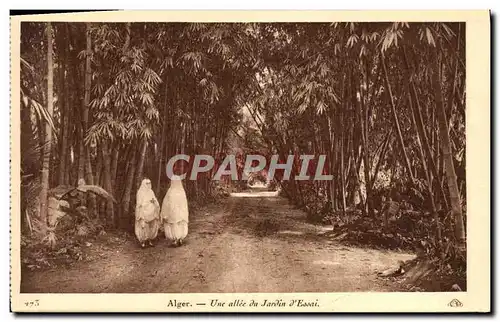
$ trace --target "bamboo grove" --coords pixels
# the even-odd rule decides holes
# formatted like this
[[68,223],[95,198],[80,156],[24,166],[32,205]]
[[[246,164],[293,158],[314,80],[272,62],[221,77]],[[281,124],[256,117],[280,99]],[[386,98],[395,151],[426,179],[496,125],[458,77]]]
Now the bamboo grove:
[[[40,220],[45,221],[48,190],[58,185],[75,185],[79,179],[102,187],[113,195],[118,202],[104,202],[92,196],[88,201],[90,212],[105,221],[108,227],[130,227],[137,188],[144,175],[151,178],[155,192],[161,199],[168,187],[165,166],[168,158],[178,153],[222,155],[231,151],[264,151],[278,155],[301,154],[327,155],[328,172],[335,176],[333,181],[279,181],[284,196],[301,207],[344,214],[350,209],[359,206],[367,217],[376,217],[380,196],[398,198],[431,215],[435,224],[434,238],[439,241],[446,236],[463,247],[465,239],[465,25],[457,23],[285,23],[281,24],[155,23],[23,23],[21,37],[21,96],[23,209],[33,202],[30,188],[36,183],[37,211]],[[195,181],[186,181],[188,198],[197,201],[212,193],[213,185],[207,176]]]

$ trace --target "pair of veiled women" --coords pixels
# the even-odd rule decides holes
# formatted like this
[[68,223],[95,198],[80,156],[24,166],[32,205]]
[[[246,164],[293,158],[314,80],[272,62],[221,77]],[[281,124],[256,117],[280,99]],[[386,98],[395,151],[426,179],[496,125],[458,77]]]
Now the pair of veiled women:
[[157,236],[160,226],[163,225],[166,239],[171,241],[176,246],[181,246],[188,232],[189,215],[186,195],[181,180],[177,178],[171,179],[171,185],[164,198],[161,208],[151,186],[151,181],[146,178],[142,182],[136,196],[135,227],[135,234],[142,247],[148,245],[153,246],[152,242]]

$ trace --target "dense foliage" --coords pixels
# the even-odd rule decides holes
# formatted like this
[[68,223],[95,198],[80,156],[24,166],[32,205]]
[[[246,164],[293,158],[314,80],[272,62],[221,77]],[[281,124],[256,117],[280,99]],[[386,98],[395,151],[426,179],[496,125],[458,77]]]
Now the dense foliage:
[[[56,186],[76,186],[80,178],[88,184],[103,187],[117,202],[92,195],[82,202],[88,209],[88,216],[109,228],[131,229],[136,191],[144,175],[150,178],[160,201],[169,185],[165,170],[167,160],[175,154],[208,154],[222,158],[226,153],[295,154],[327,155],[326,171],[335,176],[333,181],[276,181],[285,196],[309,213],[311,219],[326,220],[354,231],[362,228],[345,223],[352,215],[370,226],[364,230],[378,231],[389,224],[385,199],[397,202],[402,210],[395,219],[403,222],[408,212],[420,226],[416,239],[427,239],[432,251],[446,257],[451,244],[463,251],[465,239],[465,27],[458,23],[395,23],[279,23],[265,24],[131,23],[23,23],[21,36],[22,204],[23,223],[31,228],[34,218],[51,229],[47,219],[47,200]],[[225,195],[224,188],[210,180],[211,172],[194,181],[186,181],[187,196],[193,202],[205,202],[216,195]]]

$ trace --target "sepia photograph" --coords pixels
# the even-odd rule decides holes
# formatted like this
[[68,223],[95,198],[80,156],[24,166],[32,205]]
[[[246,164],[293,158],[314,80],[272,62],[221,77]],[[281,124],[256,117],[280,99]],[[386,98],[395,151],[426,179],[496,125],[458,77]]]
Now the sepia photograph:
[[[439,308],[450,311],[489,310],[489,217],[489,86],[489,11],[480,11],[439,16],[383,14],[370,19],[339,13],[314,19],[268,19],[280,14],[267,12],[266,19],[238,19],[227,13],[225,20],[201,15],[163,13],[136,16],[131,12],[41,15],[11,17],[12,103],[12,180],[11,237],[11,295],[19,298],[18,311],[80,311],[83,304],[49,304],[51,296],[77,295],[100,302],[100,295],[116,296],[114,301],[87,307],[87,311],[304,311],[334,311],[330,293],[359,299],[343,308],[347,310],[385,310],[388,304],[364,303],[363,294],[379,297],[381,302],[395,301],[402,296],[421,296],[431,303],[443,294]],[[129,306],[139,294],[164,296],[140,309]],[[476,279],[484,279],[471,291],[471,264]],[[470,292],[481,293],[473,306]],[[432,309],[421,302],[421,311]]]

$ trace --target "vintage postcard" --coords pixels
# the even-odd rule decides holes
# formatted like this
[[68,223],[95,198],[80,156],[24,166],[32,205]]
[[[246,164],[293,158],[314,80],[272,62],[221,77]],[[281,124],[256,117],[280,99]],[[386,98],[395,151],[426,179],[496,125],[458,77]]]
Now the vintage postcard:
[[11,311],[20,312],[490,312],[490,11],[119,11],[11,16]]

